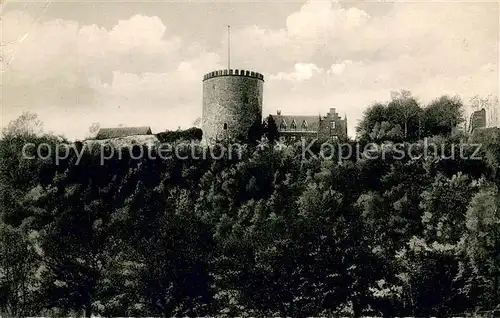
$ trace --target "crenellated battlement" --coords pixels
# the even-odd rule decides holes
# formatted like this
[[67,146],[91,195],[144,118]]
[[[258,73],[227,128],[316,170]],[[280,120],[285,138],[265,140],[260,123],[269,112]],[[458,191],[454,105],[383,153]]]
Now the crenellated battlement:
[[210,72],[204,75],[203,80],[204,81],[211,78],[223,76],[241,76],[255,78],[259,79],[263,81],[264,81],[264,76],[261,74],[257,72],[247,70],[229,69],[225,69],[223,70],[219,70]]

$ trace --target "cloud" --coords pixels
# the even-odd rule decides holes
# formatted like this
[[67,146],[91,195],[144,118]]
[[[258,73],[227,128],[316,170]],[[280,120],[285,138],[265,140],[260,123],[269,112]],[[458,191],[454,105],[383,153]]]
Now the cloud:
[[[308,62],[319,57],[336,63],[345,60],[389,60],[398,58],[402,55],[410,55],[418,63],[420,58],[433,58],[436,65],[444,62],[457,64],[457,58],[467,58],[471,64],[481,59],[482,61],[496,59],[498,28],[497,8],[495,4],[481,3],[395,3],[385,16],[372,16],[356,7],[344,8],[336,1],[308,1],[296,12],[290,14],[286,21],[286,29],[267,30],[254,26],[235,32],[235,38],[241,38],[246,40],[237,42],[237,56],[245,56],[243,63],[255,67],[275,69],[277,73],[283,64]],[[254,52],[250,56],[242,52]]]
[[316,73],[320,73],[324,71],[315,65],[311,63],[297,63],[294,67],[294,71],[290,73],[281,72],[275,75],[270,76],[271,80],[281,80],[279,79],[298,81],[303,81],[311,78]]
[[[246,25],[233,28],[231,32],[231,65],[236,68],[255,70],[264,74],[266,80],[264,96],[264,114],[280,109],[285,113],[325,113],[332,107],[347,113],[351,135],[364,109],[376,100],[388,100],[392,90],[409,89],[424,103],[443,94],[459,94],[465,100],[473,94],[498,94],[498,7],[496,3],[407,2],[384,4],[383,13],[372,11],[362,4],[320,0],[307,2],[281,22],[281,26],[272,28],[261,25]],[[207,49],[201,43],[174,33],[173,22],[159,17],[136,14],[127,19],[117,20],[112,27],[84,24],[69,20],[57,19],[40,22],[25,12],[8,11],[2,18],[3,41],[8,44],[4,46],[4,62],[15,52],[14,60],[3,73],[3,89],[1,95],[4,125],[25,110],[37,111],[48,128],[72,136],[82,136],[93,121],[104,124],[151,125],[155,131],[189,125],[201,113],[201,78],[205,72],[224,67],[221,59],[226,58],[227,34],[221,30],[220,40],[212,45],[215,49]],[[27,30],[31,30],[21,43],[15,43],[25,35]],[[200,19],[193,14],[189,19]]]
[[[390,98],[390,91],[405,88],[411,90],[424,103],[443,94],[460,95],[466,102],[471,95],[492,93],[498,95],[499,80],[498,61],[498,5],[485,3],[394,3],[384,15],[376,16],[354,7],[344,7],[334,1],[308,1],[296,12],[290,14],[286,21],[286,28],[278,30],[265,30],[251,26],[243,31],[247,39],[240,50],[255,53],[246,56],[245,64],[250,68],[269,70],[272,81],[266,87],[266,109],[272,113],[276,109],[291,113],[325,112],[331,107],[344,108],[351,119],[348,131],[353,135],[355,122],[361,117],[363,109],[377,99],[386,100]],[[296,66],[293,72],[283,74],[283,69],[289,69],[291,65],[316,65],[307,72],[300,72]]]
[[[298,12],[291,13],[286,20],[286,29],[273,29],[267,30],[255,25],[233,31],[232,49],[240,64],[248,68],[255,68],[264,69],[276,73],[292,64],[308,62],[318,52],[325,52],[329,55],[334,54],[339,46],[345,47],[346,43],[342,43],[336,40],[342,38],[348,38],[350,34],[354,34],[370,21],[370,16],[365,12],[356,8],[343,9],[337,1],[307,1]],[[228,43],[223,39],[224,46]],[[251,56],[246,52],[252,52]]]
[[346,60],[339,63],[332,64],[329,70],[328,69],[328,74],[339,75],[343,73],[347,65],[353,64],[351,60]]
[[[2,109],[3,113],[2,126],[27,109],[37,112],[48,127],[58,133],[81,137],[85,134],[90,123],[97,122],[108,125],[127,124],[150,124],[157,130],[191,124],[189,115],[198,117],[201,94],[199,88],[201,75],[221,63],[218,54],[206,50],[194,42],[185,43],[178,37],[167,32],[167,28],[159,18],[136,15],[127,20],[119,20],[113,28],[108,29],[94,25],[81,25],[75,21],[63,20],[52,20],[41,23],[35,23],[25,41],[7,45],[4,51],[4,61],[15,55],[11,63],[3,71]],[[24,12],[11,11],[4,15],[2,29],[7,39],[18,39],[33,23],[34,19]],[[181,110],[189,114],[181,116]]]
[[147,17],[139,15],[136,15],[127,20],[120,20],[112,29],[108,34],[112,50],[123,51],[128,51],[137,48],[152,52],[159,51],[163,52],[166,48],[167,42],[161,40],[166,30],[166,27],[158,17]]
[[344,32],[355,29],[367,22],[370,16],[365,12],[356,8],[343,9],[337,2],[329,1],[307,1],[301,8],[299,12],[292,13],[287,19],[286,23],[288,36],[306,39],[322,38],[332,36]]

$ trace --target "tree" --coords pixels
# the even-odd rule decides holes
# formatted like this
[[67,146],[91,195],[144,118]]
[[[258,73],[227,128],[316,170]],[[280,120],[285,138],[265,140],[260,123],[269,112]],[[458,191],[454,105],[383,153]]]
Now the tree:
[[164,166],[161,161],[144,159],[136,169],[127,173],[120,186],[125,196],[113,214],[115,234],[124,244],[127,252],[120,255],[123,263],[131,264],[123,277],[131,282],[124,290],[125,297],[132,300],[137,306],[126,311],[126,315],[130,315],[175,316],[183,315],[200,316],[207,314],[212,300],[212,295],[210,286],[211,280],[209,273],[210,266],[208,259],[214,248],[211,244],[211,233],[206,225],[194,211],[194,203],[189,190],[181,188],[184,186],[188,187],[184,180],[194,178],[190,173],[192,169],[183,169],[180,161],[171,158]]
[[385,104],[381,103],[376,103],[366,110],[362,119],[357,127],[357,133],[360,141],[365,142],[372,140],[371,136],[372,132],[376,127],[376,125],[381,125],[385,121],[391,127],[395,127],[399,125],[402,129],[402,134],[404,139],[409,141],[416,140],[420,137],[420,133],[422,110],[415,98],[411,96],[411,92],[404,90],[391,93],[391,101]]
[[201,123],[201,118],[199,117],[195,119],[192,124],[193,127],[198,127],[198,129]]
[[458,272],[458,263],[456,257],[456,247],[451,244],[440,244],[435,242],[431,244],[427,244],[423,239],[416,237],[411,237],[408,241],[407,246],[396,253],[395,258],[397,262],[399,272],[397,276],[400,288],[400,302],[404,304],[405,309],[403,315],[408,316],[453,316],[465,309],[467,305],[457,292],[461,286],[460,282],[455,281],[455,277]]
[[28,316],[37,315],[42,308],[38,302],[39,281],[37,275],[40,264],[36,249],[35,237],[30,235],[23,227],[16,228],[2,222],[0,222],[0,312],[5,312],[13,316]]
[[403,128],[403,132],[405,140],[415,140],[420,137],[421,117],[422,110],[414,97],[412,97],[411,92],[405,90],[401,90],[398,92],[391,92],[391,102],[388,104],[389,116],[393,117],[393,122],[400,124]]
[[30,112],[25,112],[16,119],[10,122],[7,127],[4,128],[2,133],[4,137],[10,138],[16,136],[26,135],[35,136],[43,134],[43,124],[39,118],[37,114]]
[[394,126],[390,122],[384,121],[380,123],[376,123],[369,135],[370,136],[370,140],[374,142],[393,141],[395,142],[403,140],[404,137],[401,128],[398,124]]
[[[47,134],[37,138],[29,129],[11,130],[10,137],[0,138],[0,311],[19,316],[70,315],[129,316],[346,316],[455,316],[478,305],[488,309],[497,305],[500,297],[500,228],[498,178],[499,147],[492,136],[483,144],[480,161],[453,156],[442,159],[439,146],[448,156],[452,146],[462,141],[449,131],[459,116],[460,100],[441,96],[422,111],[408,92],[400,92],[388,103],[371,105],[358,127],[361,140],[376,143],[375,157],[357,157],[350,151],[350,159],[336,161],[347,149],[332,149],[333,159],[313,155],[330,153],[316,143],[307,154],[299,143],[282,147],[246,145],[219,159],[201,155],[207,148],[190,149],[183,141],[202,138],[199,128],[157,134],[160,140],[174,143],[179,155],[163,159],[155,156],[160,149],[137,146],[115,149],[115,157],[102,162],[102,146],[86,147],[80,159],[74,151],[56,164],[54,153],[44,159],[27,159],[21,152],[27,142],[35,144],[28,154],[36,154],[36,146],[44,142],[54,149],[62,141]],[[264,132],[270,141],[278,135],[269,117]],[[422,136],[438,134],[414,144],[411,139],[418,138],[420,118]],[[133,159],[131,152],[139,150],[153,155]],[[477,148],[465,144],[463,155],[471,155]],[[209,147],[216,156],[223,150]],[[362,150],[353,142],[350,149]]]
[[453,97],[443,96],[438,99],[433,100],[424,110],[423,117],[423,124],[424,136],[442,135],[449,136],[456,127],[464,121],[463,116],[463,105],[459,97]]
[[187,141],[197,140],[201,140],[203,133],[201,129],[196,127],[192,127],[185,130],[167,131],[156,134],[157,138],[162,142],[166,143],[171,142],[175,142],[180,140]]
[[255,144],[256,141],[260,141],[263,135],[264,131],[264,127],[263,123],[259,120],[253,123],[249,128],[248,134],[247,135],[244,141],[248,142],[250,144]]
[[459,172],[459,173],[450,178],[440,175],[436,176],[435,180],[427,190],[422,193],[421,198],[420,207],[423,213],[422,217],[423,235],[427,242],[431,243],[435,241],[444,244],[455,244],[460,238],[461,234],[465,229],[465,224],[464,219],[468,204],[477,189],[477,185],[471,181],[470,177]]
[[485,184],[482,188],[472,199],[467,210],[465,223],[466,229],[460,242],[460,248],[465,258],[462,267],[463,271],[462,275],[469,273],[469,276],[462,277],[467,283],[464,291],[467,296],[474,303],[481,306],[486,309],[492,309],[499,305],[500,293],[500,227],[499,196],[497,186],[490,184]]
[[269,115],[267,119],[264,127],[264,131],[265,135],[269,141],[269,142],[273,142],[277,139],[279,134],[277,125],[272,115]]
[[112,252],[116,252],[110,229],[111,199],[119,184],[110,181],[116,176],[116,164],[108,162],[102,166],[92,153],[85,152],[79,164],[74,163],[74,157],[67,158],[69,165],[62,171],[55,173],[50,183],[41,189],[41,195],[33,199],[33,218],[41,233],[39,241],[42,252],[42,262],[44,269],[42,276],[41,291],[45,306],[49,309],[58,308],[67,311],[83,311],[86,317],[97,311],[95,302],[101,298],[106,278],[104,274],[112,262]]
[[358,137],[361,141],[365,140],[370,139],[369,135],[372,131],[377,123],[380,124],[385,121],[387,122],[389,119],[387,115],[386,106],[380,103],[376,103],[366,109],[362,118],[356,129]]
[[96,122],[97,123],[92,123],[92,124],[89,128],[89,133],[88,138],[94,138],[97,134],[100,128],[100,124]]

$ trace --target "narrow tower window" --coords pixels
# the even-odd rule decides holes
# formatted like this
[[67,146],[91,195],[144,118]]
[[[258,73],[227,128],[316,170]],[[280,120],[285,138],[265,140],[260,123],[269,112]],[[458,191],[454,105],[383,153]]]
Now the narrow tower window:
[[336,125],[336,122],[335,121],[331,121],[331,129],[335,129]]
[[224,123],[223,125],[223,129],[226,130],[227,130],[227,123]]

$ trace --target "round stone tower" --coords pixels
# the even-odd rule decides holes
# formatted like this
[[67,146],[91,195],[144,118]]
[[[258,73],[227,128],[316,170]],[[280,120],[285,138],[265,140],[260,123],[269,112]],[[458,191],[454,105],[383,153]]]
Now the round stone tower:
[[226,140],[246,138],[252,128],[261,123],[262,119],[262,109],[264,76],[260,73],[244,70],[226,69],[211,72],[203,76],[203,95],[202,118],[203,142],[207,144],[213,143],[219,140]]

